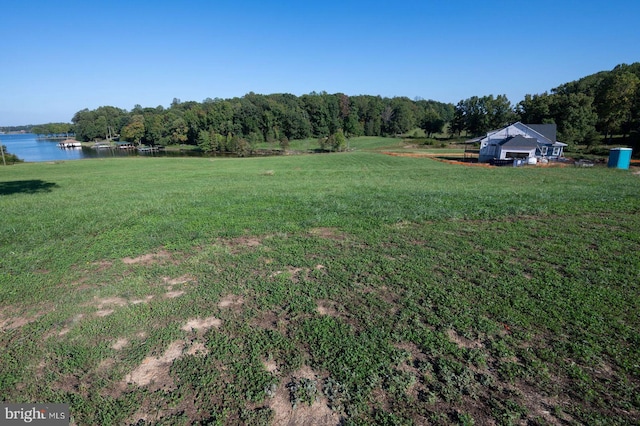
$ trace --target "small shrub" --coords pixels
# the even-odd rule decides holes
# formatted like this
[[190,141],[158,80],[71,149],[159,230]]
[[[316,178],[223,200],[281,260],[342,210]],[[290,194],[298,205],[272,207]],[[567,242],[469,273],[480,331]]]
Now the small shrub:
[[348,389],[340,383],[335,380],[331,377],[328,377],[323,384],[323,393],[327,398],[329,403],[329,407],[334,411],[339,412],[343,412],[345,409],[345,402],[349,401],[350,397]]
[[293,409],[297,408],[298,404],[305,403],[310,406],[314,403],[317,398],[318,389],[317,388],[317,382],[314,380],[303,378],[298,379],[294,377],[291,382],[287,385],[290,395],[290,399]]
[[476,423],[475,422],[473,418],[470,414],[458,412],[457,415],[457,420],[460,425],[465,426],[472,426]]

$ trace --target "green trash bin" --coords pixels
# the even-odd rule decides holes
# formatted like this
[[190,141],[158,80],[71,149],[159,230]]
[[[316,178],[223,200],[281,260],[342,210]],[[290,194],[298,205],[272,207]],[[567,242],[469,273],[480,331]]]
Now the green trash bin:
[[631,159],[632,149],[630,148],[614,148],[610,150],[608,163],[608,167],[610,168],[629,169]]

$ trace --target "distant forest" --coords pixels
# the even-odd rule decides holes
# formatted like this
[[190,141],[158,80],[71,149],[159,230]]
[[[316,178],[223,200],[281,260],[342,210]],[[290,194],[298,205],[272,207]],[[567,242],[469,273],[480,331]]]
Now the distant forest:
[[205,151],[233,151],[264,142],[286,144],[291,139],[348,137],[357,136],[388,136],[402,134],[421,127],[428,136],[442,133],[446,125],[450,135],[476,136],[517,121],[528,123],[556,123],[558,127],[558,140],[570,144],[592,144],[601,139],[617,135],[627,136],[640,130],[640,63],[618,65],[613,70],[600,72],[560,86],[542,94],[528,95],[514,106],[505,95],[476,97],[461,100],[457,105],[435,101],[402,97],[387,98],[367,95],[350,96],[343,94],[313,93],[297,96],[290,94],[259,95],[251,92],[240,98],[224,99],[206,99],[202,102],[174,100],[168,108],[160,106],[153,108],[137,105],[130,111],[110,106],[102,106],[94,110],[84,109],[75,114],[71,123],[51,123],[32,127],[32,132],[42,134],[74,132],[77,139],[87,141],[118,136],[123,140],[152,145],[190,144],[199,146]]

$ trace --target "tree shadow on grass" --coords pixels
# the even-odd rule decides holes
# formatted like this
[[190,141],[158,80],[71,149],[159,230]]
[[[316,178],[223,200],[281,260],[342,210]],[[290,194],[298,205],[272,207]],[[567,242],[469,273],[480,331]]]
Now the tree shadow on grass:
[[33,194],[47,192],[51,192],[53,188],[59,187],[56,183],[39,180],[23,180],[21,181],[0,182],[0,196],[20,193]]

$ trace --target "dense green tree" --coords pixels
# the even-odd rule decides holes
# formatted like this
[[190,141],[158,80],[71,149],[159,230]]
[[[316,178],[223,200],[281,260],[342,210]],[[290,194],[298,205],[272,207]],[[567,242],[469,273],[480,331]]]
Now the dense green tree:
[[527,94],[523,100],[517,105],[516,110],[520,121],[526,124],[542,124],[554,122],[551,111],[552,103],[553,100],[552,96],[545,92],[546,93],[533,95]]
[[77,112],[72,119],[72,123],[73,123],[76,130],[76,137],[81,140],[87,141],[91,140],[96,137],[96,131],[95,112],[91,111],[88,109],[84,109]]
[[31,132],[36,134],[43,135],[49,135],[53,136],[58,135],[68,135],[73,132],[73,126],[69,123],[49,123],[35,126],[31,129]]
[[476,96],[460,101],[456,106],[456,113],[454,118],[456,129],[465,130],[472,135],[477,136],[485,133],[490,130],[489,117],[483,99]]
[[366,136],[377,136],[382,135],[383,113],[385,106],[381,97],[377,96],[361,95],[363,96],[352,97],[351,100],[360,115],[359,120],[361,126]]
[[434,133],[441,133],[445,125],[445,121],[441,117],[433,108],[429,108],[423,113],[419,124],[421,129],[423,129],[427,137],[432,137]]
[[351,137],[355,137],[364,135],[364,126],[361,120],[359,120],[359,112],[357,107],[354,102],[350,101],[351,105],[349,109],[349,113],[343,120],[343,128],[346,136]]
[[499,95],[495,98],[491,95],[483,98],[489,119],[489,130],[504,127],[517,121],[517,116],[511,103],[506,95]]
[[338,131],[332,135],[332,142],[331,140],[332,147],[334,151],[343,151],[346,147],[346,139],[342,129],[338,129]]
[[164,114],[158,114],[145,111],[144,114],[144,123],[145,129],[144,138],[144,142],[151,145],[168,145],[169,143],[166,131],[165,132]]
[[403,97],[396,97],[391,99],[390,104],[389,104],[393,111],[390,123],[390,127],[387,128],[388,134],[403,134],[416,127],[417,125],[415,113],[415,105],[409,98]]
[[132,117],[131,122],[121,129],[121,138],[127,141],[135,142],[136,144],[140,144],[142,139],[145,134],[145,129],[144,116],[141,114],[137,114]]
[[490,130],[500,128],[517,121],[517,116],[508,98],[504,95],[498,95],[495,99],[492,95],[480,97],[475,96],[461,101],[456,105],[452,125],[452,131],[459,133],[464,130],[473,135],[478,136],[483,134]]
[[605,136],[613,134],[615,132],[627,133],[630,127],[636,105],[637,95],[640,88],[640,78],[632,72],[626,71],[612,72],[604,78],[600,84],[596,99],[598,118],[598,123]]
[[188,127],[184,119],[180,117],[177,117],[170,121],[170,125],[169,140],[171,144],[180,144],[185,143],[188,139]]
[[198,147],[205,153],[210,153],[215,151],[213,146],[210,132],[207,130],[200,130],[198,135],[197,142]]
[[280,118],[284,135],[289,139],[304,139],[310,137],[312,134],[312,128],[307,113],[302,106],[302,104],[298,98],[292,95],[282,95],[280,102],[285,106],[284,116]]
[[102,106],[92,111],[85,109],[76,113],[72,120],[76,130],[76,138],[87,141],[97,139],[105,139],[110,136],[114,136],[118,135],[128,115],[127,111],[111,106]]
[[558,94],[553,97],[553,103],[551,107],[552,115],[558,126],[558,139],[564,143],[573,144],[594,144],[597,134],[595,126],[597,119],[597,115],[593,106],[593,98],[589,95],[581,93],[571,93],[569,94]]
[[330,134],[329,125],[330,120],[328,111],[324,95],[313,92],[311,94],[302,96],[303,107],[307,113],[311,127],[311,132],[313,136],[320,137],[325,137]]
[[235,152],[240,138],[245,140],[251,149],[263,141],[274,142],[312,137],[326,138],[341,129],[346,136],[396,134],[403,133],[417,126],[425,104],[440,113],[442,118],[453,113],[453,105],[429,101],[423,105],[405,98],[384,98],[366,95],[348,96],[344,94],[312,93],[298,97],[290,94],[259,95],[251,92],[240,98],[231,99],[207,98],[201,103],[191,101],[183,102],[175,97],[169,108],[145,108],[136,104],[130,113],[113,107],[101,107],[92,111],[86,109],[76,113],[73,120],[74,126],[83,140],[99,139],[124,132],[127,137],[139,136],[139,124],[133,120],[134,116],[143,116],[144,134],[139,141],[149,144],[198,144],[203,138],[201,131],[209,131],[212,147],[214,144],[211,134],[230,135],[232,139],[220,144],[220,151]]
[[460,136],[462,131],[466,130],[464,101],[461,100],[454,108],[454,112],[453,117],[450,124],[450,131],[451,135],[455,134]]

